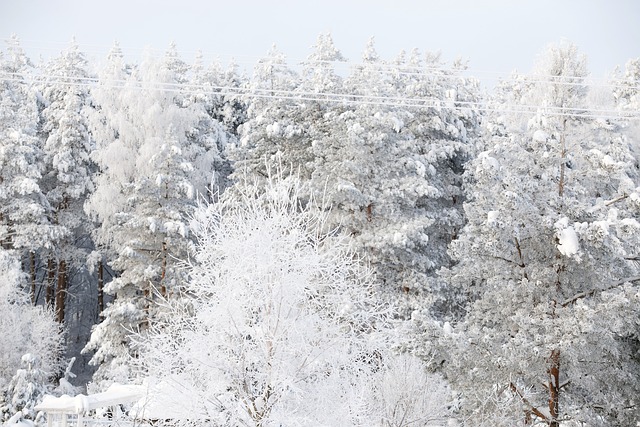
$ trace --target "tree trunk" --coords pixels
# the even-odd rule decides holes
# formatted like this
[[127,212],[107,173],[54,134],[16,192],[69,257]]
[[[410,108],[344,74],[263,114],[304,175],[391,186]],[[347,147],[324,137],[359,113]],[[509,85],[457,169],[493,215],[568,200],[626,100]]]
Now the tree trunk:
[[67,268],[65,260],[60,260],[58,268],[58,277],[56,294],[55,313],[56,319],[59,323],[63,323],[64,321],[65,310],[67,281]]
[[563,125],[562,132],[560,136],[561,147],[560,170],[560,175],[558,187],[558,193],[561,198],[564,192],[565,182],[565,173],[567,152],[566,145],[566,133],[567,121],[566,117],[563,121]]
[[549,359],[550,366],[548,371],[549,377],[548,389],[549,391],[549,412],[550,416],[549,425],[551,427],[560,427],[560,424],[558,420],[559,414],[559,406],[560,384],[559,380],[560,374],[560,350],[553,350]]
[[32,304],[36,306],[36,265],[35,254],[32,250],[30,253],[30,292]]
[[97,294],[98,312],[100,320],[104,320],[103,312],[104,310],[104,268],[102,260],[100,260],[98,266],[98,287]]
[[162,241],[162,260],[161,285],[161,294],[163,298],[166,298],[167,294],[166,282],[165,281],[166,277],[167,261],[167,247],[166,242]]
[[52,258],[49,258],[47,265],[47,277],[45,299],[46,306],[53,309],[54,301],[54,287],[55,273],[54,262]]

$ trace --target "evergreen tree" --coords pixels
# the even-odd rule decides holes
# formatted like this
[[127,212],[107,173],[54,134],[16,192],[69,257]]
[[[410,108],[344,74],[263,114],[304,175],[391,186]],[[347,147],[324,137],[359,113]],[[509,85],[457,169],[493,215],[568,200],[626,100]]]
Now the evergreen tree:
[[638,269],[628,259],[637,249],[640,225],[636,220],[638,210],[634,188],[635,170],[630,167],[632,159],[628,144],[618,135],[614,126],[601,119],[584,118],[586,62],[573,45],[552,46],[522,95],[525,103],[541,106],[528,122],[499,120],[500,124],[491,126],[485,149],[467,167],[467,198],[465,209],[468,222],[459,238],[451,244],[451,255],[459,264],[443,274],[467,300],[463,319],[440,330],[445,356],[445,373],[462,395],[463,413],[476,425],[509,425],[538,422],[555,427],[566,421],[594,425],[626,425],[639,417],[633,399],[640,385],[632,373],[639,369],[633,343],[637,340]]
[[640,57],[628,61],[623,72],[617,71],[616,75],[613,81],[614,85],[613,95],[619,108],[624,111],[633,112],[637,113],[640,108],[640,90],[638,86],[640,79]]
[[205,68],[201,52],[199,52],[192,69],[191,85],[196,92],[193,96],[194,100],[201,103],[210,117],[221,124],[226,132],[233,136],[238,137],[239,128],[246,120],[247,103],[241,96],[245,89],[246,77],[240,74],[238,64],[232,60],[227,67],[223,68],[219,61],[215,61]]
[[200,170],[209,172],[201,175],[193,184],[199,194],[208,198],[213,194],[223,191],[229,184],[228,178],[231,173],[231,168],[226,152],[227,146],[237,143],[237,127],[243,122],[244,106],[239,99],[239,95],[230,93],[234,89],[224,89],[228,87],[240,89],[240,81],[236,79],[237,75],[230,76],[221,70],[218,63],[213,63],[207,70],[203,67],[201,55],[198,55],[191,71],[190,90],[188,97],[188,107],[196,123],[187,134],[189,141],[188,148],[194,152],[192,156],[198,159],[195,167]]
[[39,186],[43,168],[43,157],[37,140],[38,114],[35,92],[27,82],[30,63],[21,48],[17,37],[13,36],[7,43],[7,48],[0,60],[0,70],[2,74],[2,85],[0,89],[0,245],[5,248],[10,248],[33,252],[41,248],[52,248],[54,241],[64,234],[60,228],[52,225],[48,217],[50,207]]
[[[91,225],[83,209],[84,202],[93,188],[91,177],[94,167],[89,155],[93,150],[93,144],[89,133],[85,110],[90,102],[87,84],[90,76],[87,67],[87,62],[74,40],[70,47],[46,66],[44,72],[47,79],[42,90],[42,100],[44,107],[42,114],[42,128],[45,169],[41,182],[41,186],[51,207],[50,217],[53,223],[60,227],[64,234],[55,243],[55,250],[48,253],[50,267],[53,261],[57,259],[57,288],[55,292],[55,308],[58,321],[63,322],[65,315],[65,304],[69,278],[72,269],[83,268],[91,245],[79,243],[91,234]],[[53,295],[53,283],[48,283],[47,296],[48,304]],[[49,276],[53,276],[56,272],[49,272]]]
[[233,163],[232,180],[241,184],[253,180],[264,183],[268,177],[267,168],[279,163],[288,171],[297,167],[292,159],[287,158],[288,147],[304,144],[303,131],[295,112],[296,106],[290,98],[291,92],[299,85],[299,78],[295,72],[289,68],[284,55],[273,46],[266,58],[259,61],[254,70],[254,74],[249,84],[247,102],[247,120],[239,128],[240,138],[237,145],[229,147],[229,155]]
[[47,373],[40,369],[38,356],[28,353],[21,357],[22,368],[17,370],[10,382],[6,394],[6,400],[8,404],[2,408],[2,412],[8,417],[20,413],[22,417],[29,419],[35,419],[36,415],[34,408],[37,405],[49,388],[48,383]]
[[[409,65],[402,63],[387,64],[380,61],[371,41],[364,54],[362,64],[356,67],[346,81],[344,90],[354,101],[345,111],[334,111],[325,115],[328,131],[313,141],[315,161],[312,183],[313,192],[332,207],[329,225],[353,236],[355,248],[370,261],[375,268],[379,282],[385,286],[385,297],[397,302],[402,301],[404,317],[422,304],[429,278],[437,268],[450,265],[445,248],[462,224],[461,205],[461,173],[478,121],[477,111],[457,111],[455,102],[476,99],[477,89],[473,80],[468,83],[457,82],[459,72],[442,72],[443,65],[435,59],[423,66],[416,55]],[[459,94],[451,90],[459,85]],[[442,103],[442,109],[434,108]]]

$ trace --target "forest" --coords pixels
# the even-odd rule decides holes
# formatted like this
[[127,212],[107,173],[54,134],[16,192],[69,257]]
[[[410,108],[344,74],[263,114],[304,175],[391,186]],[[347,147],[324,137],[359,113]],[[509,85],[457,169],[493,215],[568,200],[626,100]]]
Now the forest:
[[291,64],[275,46],[247,73],[235,63],[206,62],[202,54],[188,64],[173,43],[162,56],[147,52],[135,62],[127,59],[116,42],[105,59],[91,64],[75,40],[58,55],[35,64],[24,51],[17,36],[10,36],[0,54],[0,332],[0,419],[3,424],[44,425],[43,415],[34,409],[44,396],[102,392],[115,383],[164,388],[176,405],[168,415],[147,415],[160,425],[258,426],[633,426],[640,418],[640,163],[640,57],[620,65],[607,81],[591,79],[585,55],[570,41],[551,45],[540,54],[532,71],[502,77],[493,88],[484,87],[464,60],[446,62],[437,54],[415,50],[387,59],[379,57],[372,38],[357,61],[346,60],[328,34],[321,34],[302,64]]

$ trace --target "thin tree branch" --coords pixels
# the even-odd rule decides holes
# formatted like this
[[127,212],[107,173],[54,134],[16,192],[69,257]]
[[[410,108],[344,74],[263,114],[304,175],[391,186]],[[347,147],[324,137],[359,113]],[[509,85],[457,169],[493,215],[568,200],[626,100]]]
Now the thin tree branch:
[[592,296],[598,293],[603,292],[617,288],[625,284],[625,283],[638,281],[640,280],[640,276],[636,276],[634,277],[628,278],[615,282],[609,286],[603,289],[596,289],[579,293],[572,297],[566,300],[562,303],[562,307],[565,307],[575,302],[580,299]]
[[530,408],[530,412],[532,413],[546,422],[549,422],[549,420],[545,414],[544,414],[531,404],[517,388],[513,383],[510,383],[509,386],[512,391],[519,397],[520,397],[521,401]]
[[618,197],[610,200],[608,200],[603,203],[605,207],[606,206],[609,206],[614,204],[627,198],[629,196],[626,194],[623,195]]

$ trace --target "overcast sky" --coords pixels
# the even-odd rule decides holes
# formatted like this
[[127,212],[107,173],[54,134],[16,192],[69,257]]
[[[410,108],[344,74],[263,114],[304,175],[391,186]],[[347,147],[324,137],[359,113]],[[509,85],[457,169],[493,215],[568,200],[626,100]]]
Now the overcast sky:
[[226,1],[162,0],[147,1],[129,0],[0,0],[0,35],[5,39],[13,32],[19,36],[27,53],[35,60],[40,55],[54,55],[66,46],[73,35],[90,58],[102,58],[117,39],[132,59],[138,59],[146,46],[163,51],[174,40],[186,61],[192,60],[196,50],[201,49],[209,59],[216,55],[225,62],[232,56],[247,69],[275,43],[294,63],[306,57],[319,32],[331,32],[337,46],[350,61],[358,60],[368,38],[375,35],[376,48],[383,58],[392,59],[402,49],[440,50],[447,61],[458,56],[468,59],[471,70],[505,73],[515,70],[530,71],[536,57],[549,43],[567,39],[574,42],[588,57],[593,77],[600,78],[631,58],[640,56],[640,0],[634,0],[396,0],[323,0],[319,1],[231,0]]

